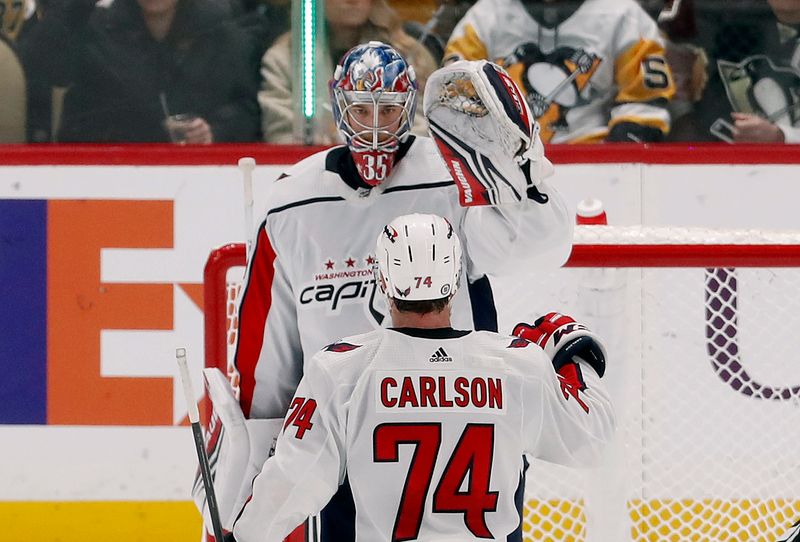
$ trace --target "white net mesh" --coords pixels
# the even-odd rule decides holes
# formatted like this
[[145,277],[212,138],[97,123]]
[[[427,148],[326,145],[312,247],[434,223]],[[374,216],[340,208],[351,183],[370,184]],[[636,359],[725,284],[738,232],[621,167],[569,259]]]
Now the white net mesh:
[[[800,515],[800,460],[792,452],[800,443],[800,367],[794,361],[800,341],[793,331],[800,322],[800,303],[794,294],[800,286],[800,269],[676,269],[571,269],[557,273],[563,289],[581,293],[559,303],[608,339],[610,356],[608,377],[618,414],[619,435],[601,468],[585,473],[536,462],[527,486],[529,497],[550,501],[548,508],[529,501],[525,518],[532,534],[560,518],[554,517],[552,500],[561,495],[561,510],[583,510],[587,523],[574,522],[568,536],[560,536],[557,529],[532,540],[739,541],[772,541]],[[586,282],[599,279],[603,287],[591,292]],[[614,291],[610,274],[621,275]],[[603,299],[604,303],[592,303],[591,296]],[[607,303],[615,295],[624,300]]]
[[[800,379],[800,259],[786,267],[736,268],[572,268],[537,276],[520,288],[520,280],[493,279],[501,331],[553,309],[577,316],[606,339],[610,358],[606,379],[617,409],[618,433],[601,466],[584,472],[533,460],[528,472],[523,530],[527,541],[675,542],[694,541],[774,542],[800,515]],[[800,235],[756,232],[710,232],[695,230],[593,227],[577,229],[578,243],[679,244],[755,242],[800,245]],[[228,335],[229,354],[235,341],[235,302],[241,270],[229,272]]]
[[[233,361],[235,353],[238,330],[238,301],[241,291],[245,270],[245,266],[235,266],[228,269],[226,274],[225,297],[226,337],[225,335],[227,358],[227,373],[229,377],[234,378],[236,373],[233,367]],[[238,390],[238,382],[233,382],[234,388]]]

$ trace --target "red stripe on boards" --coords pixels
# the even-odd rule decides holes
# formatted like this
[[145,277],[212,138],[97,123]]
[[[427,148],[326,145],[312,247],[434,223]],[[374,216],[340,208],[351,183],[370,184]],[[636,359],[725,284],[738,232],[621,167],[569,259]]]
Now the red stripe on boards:
[[[235,165],[241,156],[253,156],[259,165],[290,165],[325,148],[294,145],[251,144],[227,144],[178,146],[170,144],[76,144],[0,145],[0,166],[75,165],[138,165],[142,166],[189,165]],[[692,143],[627,144],[613,143],[590,145],[546,145],[546,155],[555,164],[639,163],[657,164],[800,164],[800,145],[787,145]]]
[[266,320],[271,306],[274,271],[274,263],[276,255],[263,226],[259,232],[250,270],[250,277],[240,305],[238,341],[235,363],[240,376],[240,405],[245,417],[249,419],[255,385],[255,369],[262,352]]

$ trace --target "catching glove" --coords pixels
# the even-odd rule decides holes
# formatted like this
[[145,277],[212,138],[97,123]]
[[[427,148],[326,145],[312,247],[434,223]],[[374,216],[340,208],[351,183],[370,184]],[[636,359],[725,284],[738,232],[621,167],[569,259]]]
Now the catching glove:
[[557,373],[565,365],[573,361],[575,356],[586,362],[602,377],[605,371],[606,351],[598,336],[583,325],[578,323],[573,318],[555,312],[551,312],[537,319],[533,325],[522,323],[516,324],[512,334],[535,343],[541,347],[550,358]]
[[501,67],[486,60],[474,61],[459,61],[436,71],[429,77],[425,88],[423,110],[429,125],[429,130],[459,190],[459,201],[462,206],[515,204],[528,198],[545,204],[549,199],[537,189],[538,184],[553,173],[553,166],[544,155],[544,148],[539,137],[539,127],[532,115],[522,92]]

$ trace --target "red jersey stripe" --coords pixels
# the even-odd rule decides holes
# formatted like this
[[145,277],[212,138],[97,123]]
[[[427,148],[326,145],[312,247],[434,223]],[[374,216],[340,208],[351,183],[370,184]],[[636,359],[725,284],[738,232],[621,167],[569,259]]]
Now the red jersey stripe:
[[250,275],[247,288],[242,294],[239,316],[238,344],[235,359],[235,364],[240,376],[240,405],[245,417],[249,418],[255,386],[255,372],[264,340],[265,325],[272,301],[272,286],[274,275],[274,262],[277,256],[263,227],[259,231],[249,271]]

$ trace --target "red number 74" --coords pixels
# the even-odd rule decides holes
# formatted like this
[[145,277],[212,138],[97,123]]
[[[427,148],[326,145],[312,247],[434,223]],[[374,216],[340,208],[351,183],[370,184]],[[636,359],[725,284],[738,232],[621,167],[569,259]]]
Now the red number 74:
[[290,412],[284,424],[284,432],[289,425],[297,426],[297,431],[295,437],[298,439],[302,439],[306,431],[310,430],[313,426],[311,419],[315,411],[317,404],[314,399],[307,399],[300,397],[295,397],[289,408]]
[[[432,506],[432,513],[463,513],[465,526],[477,538],[494,538],[487,527],[485,514],[497,510],[498,492],[489,490],[494,448],[494,424],[467,424],[455,448],[447,461],[447,465],[434,491]],[[415,449],[409,468],[395,521],[392,538],[393,542],[417,539],[424,514],[424,509],[441,443],[441,423],[422,423],[418,424],[386,423],[376,427],[373,434],[374,462],[398,462],[400,445],[414,445]],[[460,491],[463,481],[468,477],[467,491]]]

